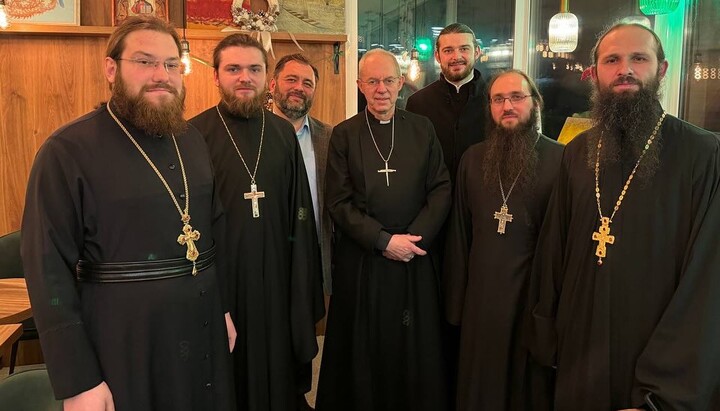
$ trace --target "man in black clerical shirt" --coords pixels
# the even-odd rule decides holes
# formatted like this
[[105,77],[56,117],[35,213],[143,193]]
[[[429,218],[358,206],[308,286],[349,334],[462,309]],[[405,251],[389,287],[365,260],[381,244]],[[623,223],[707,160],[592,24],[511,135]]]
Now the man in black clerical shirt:
[[523,72],[513,70],[496,75],[488,84],[491,118],[486,141],[472,146],[466,151],[461,161],[455,187],[453,207],[448,221],[443,280],[447,320],[461,329],[456,409],[460,411],[483,410],[552,410],[552,368],[543,369],[528,359],[528,352],[521,342],[520,333],[527,296],[526,291],[537,238],[544,216],[548,200],[559,169],[563,146],[538,133],[537,125],[542,99],[534,83]]
[[533,353],[541,363],[557,366],[555,410],[720,410],[720,322],[720,271],[720,141],[713,134],[689,124],[665,112],[658,101],[659,87],[668,67],[660,40],[653,31],[642,25],[620,23],[601,34],[593,50],[593,78],[592,114],[596,126],[574,139],[566,149],[540,238],[531,287]]
[[324,316],[321,266],[312,200],[302,154],[292,124],[264,108],[267,74],[267,55],[261,44],[246,34],[233,34],[220,41],[213,53],[214,79],[221,96],[220,102],[189,121],[205,136],[216,173],[220,197],[227,214],[228,228],[225,240],[232,254],[227,260],[230,277],[228,283],[232,316],[241,335],[234,353],[235,381],[239,409],[253,411],[292,411],[308,408],[304,396],[311,386],[311,361],[318,352],[314,324]]
[[429,118],[433,124],[443,150],[445,162],[450,174],[451,180],[454,181],[460,160],[464,152],[469,146],[483,140],[488,107],[485,83],[480,72],[473,68],[481,53],[475,34],[468,26],[460,23],[453,23],[444,28],[440,33],[435,44],[435,59],[440,65],[442,74],[439,79],[413,94],[408,99],[406,109]]
[[404,80],[394,56],[377,48],[368,52],[360,60],[358,86],[368,101],[366,110],[336,126],[331,137],[326,178],[326,205],[335,224],[336,239],[334,252],[333,295],[330,304],[316,407],[318,411],[389,410],[442,411],[447,409],[446,377],[440,342],[442,320],[439,297],[439,274],[435,240],[449,210],[451,185],[439,143],[428,119],[396,108],[395,104]]
[[206,145],[197,131],[183,120],[184,92],[180,59],[180,40],[174,28],[158,18],[129,17],[110,35],[103,70],[113,92],[109,102],[55,132],[39,150],[30,174],[22,228],[22,257],[34,315],[54,392],[66,411],[168,411],[235,410],[229,363],[236,333],[222,295],[224,246],[218,235],[224,231],[224,218],[215,191],[212,169]]

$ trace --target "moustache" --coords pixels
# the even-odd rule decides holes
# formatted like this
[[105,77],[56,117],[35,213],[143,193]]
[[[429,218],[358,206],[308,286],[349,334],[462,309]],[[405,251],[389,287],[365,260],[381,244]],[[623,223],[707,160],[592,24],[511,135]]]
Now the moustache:
[[627,84],[639,85],[642,84],[638,80],[631,76],[622,76],[612,82],[612,86]]
[[159,84],[143,86],[142,90],[140,91],[145,92],[155,89],[162,89],[167,91],[177,96],[179,94],[177,89],[174,88],[166,84],[162,83]]
[[467,61],[463,59],[459,59],[457,60],[453,60],[448,64],[452,65],[463,64],[467,64]]
[[304,100],[306,100],[307,97],[306,97],[305,93],[301,92],[289,92],[288,95],[288,97],[293,96],[300,98]]

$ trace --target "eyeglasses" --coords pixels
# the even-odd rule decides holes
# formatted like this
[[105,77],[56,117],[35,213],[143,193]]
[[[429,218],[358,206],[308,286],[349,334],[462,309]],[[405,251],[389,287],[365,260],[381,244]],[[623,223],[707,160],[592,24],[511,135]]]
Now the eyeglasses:
[[117,60],[124,61],[128,61],[137,64],[141,70],[148,71],[155,70],[158,66],[158,65],[162,64],[168,74],[179,74],[183,72],[183,64],[179,61],[170,60],[170,61],[161,62],[156,60],[140,59],[126,59],[118,58]]
[[531,95],[524,95],[514,94],[509,97],[495,96],[491,98],[491,104],[499,106],[504,105],[505,101],[509,100],[512,105],[520,103],[526,99],[527,97],[531,97]]
[[372,78],[366,81],[360,80],[359,81],[366,84],[371,87],[375,88],[379,86],[381,82],[388,88],[395,86],[399,83],[400,77],[388,77],[381,80]]

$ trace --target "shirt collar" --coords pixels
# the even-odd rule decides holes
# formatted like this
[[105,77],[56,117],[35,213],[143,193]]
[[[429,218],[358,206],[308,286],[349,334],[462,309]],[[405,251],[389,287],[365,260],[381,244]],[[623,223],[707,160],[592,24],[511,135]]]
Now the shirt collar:
[[465,78],[458,82],[457,84],[449,81],[443,75],[442,77],[447,83],[455,87],[457,91],[457,93],[459,93],[462,86],[470,82],[474,79],[474,69],[473,69],[470,74]]
[[309,116],[305,115],[303,122],[303,124],[300,129],[296,132],[296,136],[300,136],[306,133],[310,133],[309,122]]

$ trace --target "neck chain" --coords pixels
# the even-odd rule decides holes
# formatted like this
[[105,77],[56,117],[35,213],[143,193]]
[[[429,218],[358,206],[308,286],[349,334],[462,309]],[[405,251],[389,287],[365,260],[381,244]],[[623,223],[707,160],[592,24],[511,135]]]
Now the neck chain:
[[[494,213],[494,219],[498,220],[498,224],[497,233],[501,234],[505,234],[506,224],[513,221],[513,215],[508,213],[509,209],[508,210],[507,202],[523,170],[519,170],[506,196],[505,193],[500,174],[499,165],[498,166],[498,176],[500,189],[503,202],[499,211]],[[539,132],[533,145],[533,149],[541,137],[540,136]]]
[[111,108],[111,102],[107,102],[107,109],[110,115],[131,141],[162,182],[179,213],[183,224],[183,234],[180,234],[176,241],[181,245],[186,245],[187,249],[186,256],[187,260],[192,261],[193,265],[192,275],[197,275],[196,263],[199,253],[194,242],[199,240],[200,236],[200,232],[193,229],[189,223],[191,219],[189,213],[189,203],[190,197],[186,173],[181,155],[174,134],[170,133],[176,150],[182,176],[185,195],[185,205],[182,209],[174,194],[166,180],[146,153],[114,113]]
[[393,153],[395,136],[395,126],[394,128],[395,119],[394,114],[392,118],[391,139],[391,145],[389,153],[387,158],[384,157],[381,152],[374,137],[369,121],[368,112],[367,107],[365,110],[366,123],[372,140],[377,151],[377,152],[385,164],[385,168],[377,170],[378,173],[384,173],[386,177],[386,184],[389,188],[389,173],[393,173],[397,171],[397,170],[389,168],[388,163]]
[[244,199],[251,200],[253,218],[260,218],[259,201],[260,198],[265,198],[265,191],[257,191],[256,179],[255,181],[263,146],[265,122],[265,109],[261,110],[262,114],[262,120],[260,142],[256,161],[253,172],[251,173],[224,119],[219,109],[219,104],[216,108],[218,114],[225,128],[229,138],[241,160],[251,180],[250,191],[244,194]]
[[647,140],[643,150],[640,155],[627,180],[615,204],[612,214],[608,217],[603,216],[601,205],[601,194],[599,185],[600,165],[600,155],[602,144],[602,133],[598,140],[595,167],[595,194],[600,221],[600,226],[597,232],[593,232],[592,236],[592,240],[598,242],[595,255],[598,257],[598,265],[602,265],[602,258],[606,257],[606,244],[614,244],[615,240],[615,236],[610,234],[610,226],[625,197],[636,172],[644,156],[653,143],[666,115],[666,111],[663,111],[653,131]]

